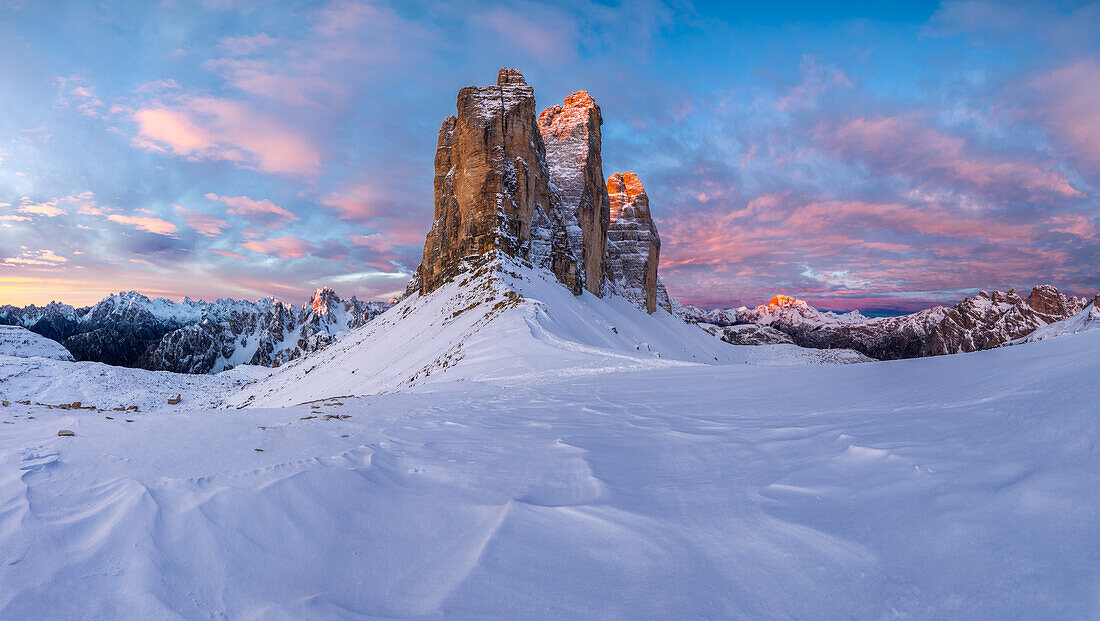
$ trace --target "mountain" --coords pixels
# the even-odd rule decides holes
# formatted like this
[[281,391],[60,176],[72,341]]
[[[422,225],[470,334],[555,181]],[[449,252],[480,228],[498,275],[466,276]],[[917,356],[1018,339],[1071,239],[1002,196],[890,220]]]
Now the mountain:
[[330,288],[317,289],[309,301],[301,307],[286,305],[271,297],[252,302],[221,299],[212,302],[185,300],[176,302],[160,298],[152,299],[133,291],[110,295],[91,307],[79,309],[54,302],[44,308],[0,306],[0,323],[22,327],[63,344],[76,360],[101,362],[114,365],[189,373],[217,372],[241,364],[276,366],[327,345],[349,331],[363,325],[393,305],[386,302],[363,302],[353,298],[343,301]]
[[854,311],[842,314],[817,310],[804,301],[786,296],[776,296],[767,304],[751,309],[746,308],[705,311],[692,307],[685,307],[688,314],[697,322],[719,325],[751,324],[773,328],[787,334],[800,346],[824,349],[837,348],[853,349],[876,359],[885,360],[968,352],[993,348],[1027,335],[1038,328],[1063,320],[1081,311],[1087,304],[1086,299],[1065,296],[1050,284],[1035,287],[1025,299],[1014,290],[985,292],[966,298],[952,307],[938,306],[907,315],[869,319]]

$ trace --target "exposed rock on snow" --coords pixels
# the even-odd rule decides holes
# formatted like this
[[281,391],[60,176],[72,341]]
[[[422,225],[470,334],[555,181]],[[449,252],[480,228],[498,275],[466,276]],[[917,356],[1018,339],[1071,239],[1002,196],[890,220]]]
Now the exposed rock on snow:
[[567,97],[562,105],[555,105],[543,110],[538,119],[540,132],[545,144],[547,162],[551,178],[561,197],[561,215],[559,220],[565,223],[570,249],[584,267],[579,273],[587,290],[597,296],[601,294],[610,212],[610,208],[602,167],[601,110],[587,91],[578,91]]
[[790,336],[783,332],[768,326],[760,326],[753,324],[743,324],[724,326],[705,323],[697,324],[708,332],[728,343],[736,345],[760,345],[783,344],[794,344],[794,340]]
[[818,348],[849,348],[882,360],[960,353],[989,349],[1029,334],[1037,328],[1062,320],[1080,311],[1087,303],[1084,298],[1066,297],[1051,285],[1041,285],[1034,288],[1027,298],[1021,298],[1015,290],[985,292],[966,298],[951,308],[939,306],[905,316],[868,319],[855,311],[843,314],[819,311],[803,301],[785,296],[776,296],[767,304],[751,309],[734,309],[702,312],[692,306],[688,309],[696,321],[714,323],[747,323],[769,326],[790,335],[799,346]]
[[[624,297],[652,314],[657,307],[659,292],[665,290],[658,280],[657,273],[660,249],[660,238],[650,213],[648,196],[638,177],[632,172],[620,172],[610,175],[606,184],[610,202],[610,220],[606,262],[607,288],[610,293]],[[662,297],[667,310],[667,292]]]
[[60,360],[73,361],[71,353],[58,343],[20,326],[0,325],[0,355],[23,358],[40,357]]

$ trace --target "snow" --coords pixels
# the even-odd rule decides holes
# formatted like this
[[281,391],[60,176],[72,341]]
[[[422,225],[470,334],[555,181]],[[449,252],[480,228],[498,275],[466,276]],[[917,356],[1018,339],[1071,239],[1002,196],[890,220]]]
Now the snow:
[[[136,416],[132,424],[97,413],[12,404],[0,416],[0,618],[375,618],[379,617],[730,618],[1090,618],[1097,611],[1095,543],[1100,537],[1095,377],[1100,330],[972,354],[854,365],[711,365],[632,362],[597,373],[574,373],[550,362],[536,340],[515,340],[544,371],[522,382],[497,371],[498,378],[423,383],[399,392],[274,409],[162,411]],[[59,375],[81,364],[35,361]],[[550,311],[537,324],[566,320]],[[56,437],[60,428],[75,430],[75,438]],[[612,354],[589,351],[603,365]],[[496,330],[495,341],[518,338]],[[618,316],[607,321],[631,330]]]
[[0,355],[25,358],[38,357],[69,361],[73,359],[68,350],[58,343],[37,334],[21,326],[0,325]]
[[[236,389],[256,376],[254,372],[242,371],[236,374],[202,375],[180,374],[113,366],[94,362],[67,362],[42,358],[20,358],[0,355],[0,399],[11,402],[26,401],[55,406],[79,401],[84,406],[107,410],[119,407],[137,406],[143,412],[164,409],[175,411],[197,407],[214,407],[221,404],[227,392]],[[167,398],[183,395],[181,403],[173,406],[167,405]]]

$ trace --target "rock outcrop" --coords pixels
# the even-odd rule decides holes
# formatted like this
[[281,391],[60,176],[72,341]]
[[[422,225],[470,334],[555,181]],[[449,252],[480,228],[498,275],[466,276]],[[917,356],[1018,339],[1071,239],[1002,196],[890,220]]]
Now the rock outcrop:
[[552,181],[560,195],[561,214],[558,219],[564,223],[570,249],[583,266],[579,273],[587,290],[598,296],[601,292],[610,216],[610,205],[603,174],[601,127],[603,121],[600,108],[586,91],[578,91],[566,98],[562,104],[548,107],[538,117],[539,129],[546,147],[546,159]]
[[516,69],[500,69],[496,85],[484,87],[469,86],[458,91],[457,115],[446,118],[441,126],[435,160],[434,223],[426,238],[423,260],[418,270],[420,293],[429,293],[455,276],[467,262],[497,251],[552,269],[568,287],[579,290],[576,259],[569,250],[565,224],[552,217],[560,213],[559,196],[552,191],[544,144],[536,121],[533,90]]
[[643,307],[651,314],[656,310],[659,286],[657,276],[660,248],[660,238],[650,213],[648,196],[638,177],[632,172],[611,174],[606,184],[610,205],[606,266],[607,287],[611,293],[622,296]]
[[573,93],[560,105],[550,106],[535,119],[533,91],[516,69],[500,69],[496,86],[463,88],[459,91],[456,115],[443,120],[435,156],[434,223],[426,238],[423,258],[405,293],[428,294],[497,252],[549,270],[577,296],[585,289],[596,295],[617,294],[651,313],[659,306],[672,311],[674,304],[657,276],[660,242],[644,188],[634,173],[617,173],[604,181],[601,151],[602,110],[585,90]]
[[708,332],[726,342],[736,345],[757,345],[794,344],[794,340],[790,336],[783,332],[767,326],[760,326],[752,324],[742,324],[723,326],[706,323],[697,324]]

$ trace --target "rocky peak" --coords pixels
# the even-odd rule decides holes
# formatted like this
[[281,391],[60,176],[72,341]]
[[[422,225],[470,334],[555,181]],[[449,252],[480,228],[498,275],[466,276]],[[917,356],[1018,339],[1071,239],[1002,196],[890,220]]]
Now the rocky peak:
[[1026,300],[1029,307],[1040,313],[1056,316],[1069,316],[1079,311],[1083,306],[1074,299],[1069,299],[1059,292],[1057,288],[1051,285],[1039,285],[1034,287]]
[[434,223],[426,238],[424,257],[415,280],[421,293],[429,293],[458,274],[467,262],[497,251],[552,269],[567,286],[577,290],[576,260],[568,248],[565,224],[555,217],[560,213],[559,196],[552,189],[543,140],[536,119],[534,93],[517,70],[505,68],[498,73],[497,85],[484,87],[469,86],[458,91],[457,114],[444,120],[440,132],[435,160]]
[[567,97],[561,105],[550,106],[538,116],[539,129],[545,144],[547,165],[553,182],[561,197],[561,211],[557,218],[564,224],[570,249],[582,266],[579,275],[585,288],[599,296],[603,277],[607,234],[610,218],[609,201],[604,181],[601,153],[602,148],[601,127],[603,121],[600,108],[586,91],[578,91]]
[[781,294],[778,294],[771,299],[764,307],[776,308],[779,307],[802,306],[808,306],[807,302],[799,299]]
[[608,245],[606,262],[607,276],[613,292],[623,296],[642,306],[650,313],[655,312],[659,287],[657,275],[660,247],[660,238],[650,213],[648,197],[638,177],[632,171],[611,174],[606,183],[610,206],[610,221],[608,231]]
[[497,82],[498,86],[513,85],[521,85],[526,86],[527,84],[523,75],[519,70],[512,68],[501,68],[498,72]]
[[330,307],[334,309],[336,304],[338,304],[341,300],[333,290],[327,287],[323,287],[317,289],[313,294],[308,304],[316,315],[325,315],[329,312]]

